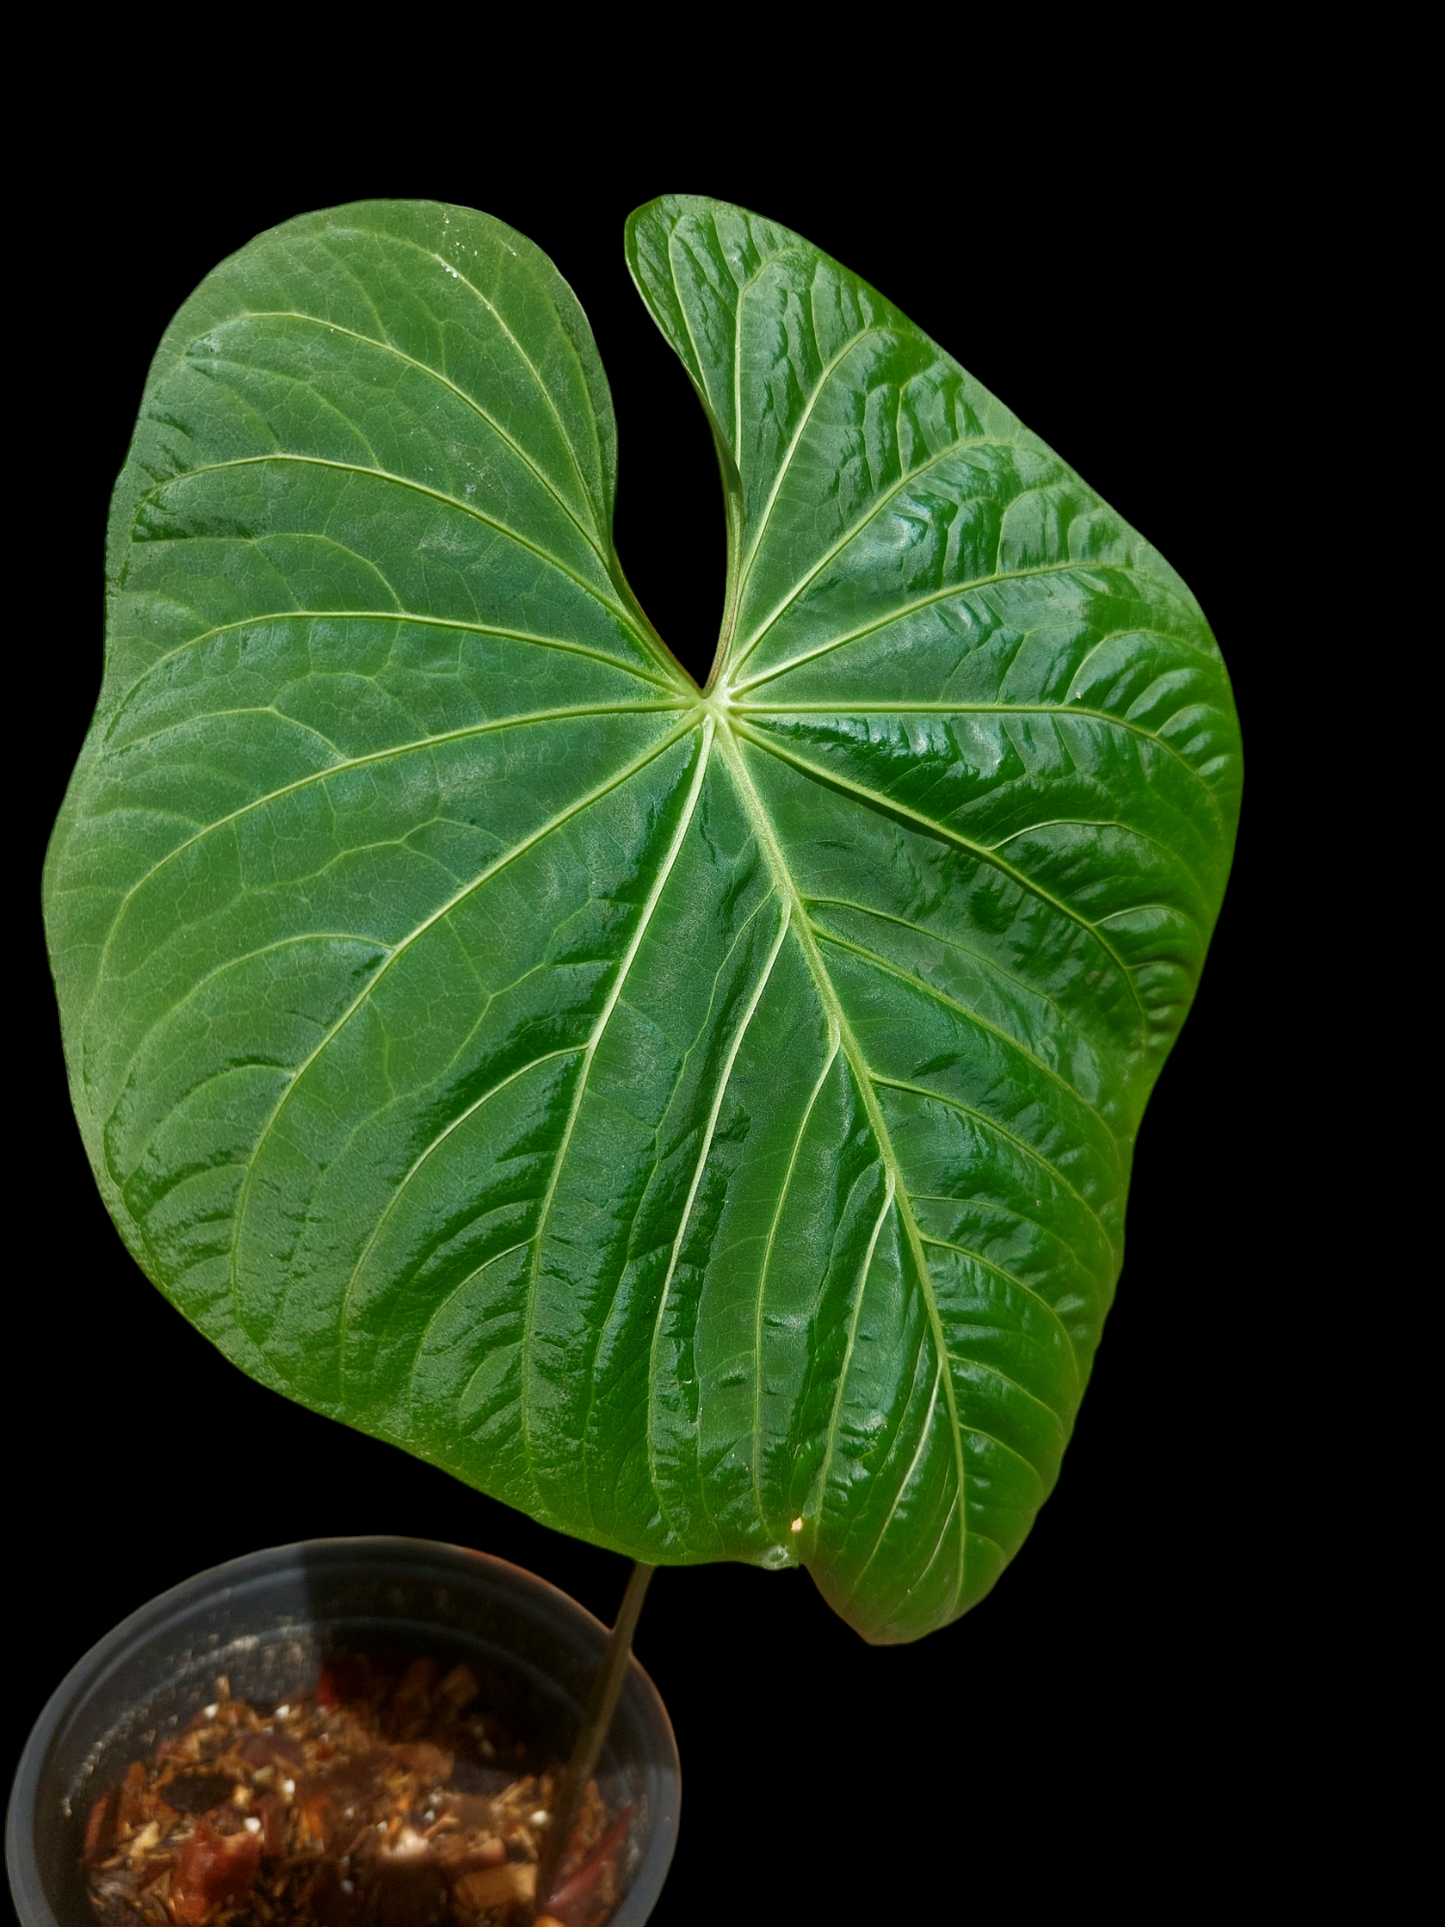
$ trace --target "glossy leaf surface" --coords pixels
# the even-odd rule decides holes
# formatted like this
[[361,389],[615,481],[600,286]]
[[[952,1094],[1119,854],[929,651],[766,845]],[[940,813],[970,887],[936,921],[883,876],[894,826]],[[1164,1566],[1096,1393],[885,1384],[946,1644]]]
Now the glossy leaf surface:
[[1241,768],[1224,666],[1196,604],[1169,566],[996,400],[868,286],[789,231],[721,203],[668,198],[634,215],[626,243],[635,280],[709,410],[727,482],[732,558],[723,638],[706,694],[675,665],[630,595],[611,546],[615,435],[604,375],[577,301],[539,250],[488,216],[429,203],[369,203],[305,217],[262,236],[207,278],[162,342],[112,509],[105,688],[51,849],[46,906],[76,1106],[104,1197],[139,1263],[200,1328],[255,1378],[438,1464],[554,1526],[648,1560],[806,1563],[835,1607],[872,1640],[910,1639],[959,1615],[992,1586],[1054,1482],[1118,1272],[1130,1153],[1148,1091],[1189,1004],[1227,875]]

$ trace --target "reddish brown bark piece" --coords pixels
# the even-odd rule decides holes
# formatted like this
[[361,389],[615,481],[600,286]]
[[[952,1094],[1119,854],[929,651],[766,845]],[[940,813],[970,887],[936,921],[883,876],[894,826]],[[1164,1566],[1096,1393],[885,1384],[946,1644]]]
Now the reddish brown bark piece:
[[602,1876],[627,1837],[635,1810],[630,1804],[621,1813],[572,1875],[553,1891],[547,1900],[547,1912],[567,1927],[581,1927]]
[[170,1889],[170,1912],[179,1927],[200,1927],[209,1911],[222,1903],[238,1901],[249,1893],[261,1865],[263,1845],[259,1834],[246,1832],[220,1836],[203,1820],[193,1836],[182,1848]]
[[117,1792],[116,1827],[118,1833],[142,1825],[144,1818],[144,1793],[146,1782],[146,1773],[143,1765],[137,1761],[128,1768],[125,1778]]
[[118,1790],[114,1790],[95,1802],[88,1817],[84,1841],[83,1858],[86,1869],[93,1870],[114,1851],[114,1825]]

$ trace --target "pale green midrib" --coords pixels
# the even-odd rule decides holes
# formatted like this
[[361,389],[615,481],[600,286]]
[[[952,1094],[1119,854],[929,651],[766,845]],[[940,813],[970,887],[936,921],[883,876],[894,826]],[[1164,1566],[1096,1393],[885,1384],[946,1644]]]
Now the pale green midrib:
[[[597,524],[583,522],[554,482],[492,414],[440,370],[420,362],[390,341],[381,341],[334,322],[294,310],[248,310],[220,326],[226,330],[256,320],[284,320],[305,323],[388,354],[445,388],[480,418],[517,457],[568,515],[605,567],[607,563],[607,541],[605,529]],[[568,437],[562,436],[575,472],[582,481]],[[596,508],[584,483],[583,491],[590,508]],[[232,360],[231,365],[250,368],[251,364]],[[259,371],[273,377],[278,371],[266,368]],[[202,367],[212,365],[210,359],[197,364]],[[288,377],[306,384],[302,377]]]
[[1040,901],[1088,932],[1115,963],[1139,1011],[1147,1048],[1148,1015],[1130,970],[1121,955],[1093,923],[1046,890],[1024,872],[983,846],[917,811],[834,772],[819,767],[739,721],[736,728],[759,748],[825,787],[842,790],[870,806],[892,816],[904,818],[1002,872]]
[[[911,1244],[933,1338],[941,1359],[948,1353],[931,1276],[901,1170],[865,1057],[853,1033],[813,936],[802,899],[765,806],[755,788],[731,729],[720,729],[719,739],[759,845],[765,854],[784,900],[791,903],[802,947],[821,1000],[852,1071],[892,1188],[905,1234]],[[963,1596],[966,1573],[966,1531],[963,1498],[967,1484],[957,1404],[949,1374],[944,1373],[960,1507],[959,1558],[954,1610]],[[840,1374],[838,1400],[844,1396],[844,1377]]]
[[[635,634],[629,611],[600,594],[598,586],[535,541],[472,504],[411,478],[388,470],[330,458],[278,450],[267,453],[199,464],[162,480],[136,497],[136,512],[146,502],[205,475],[278,463],[356,475],[417,493],[468,516],[533,555],[576,584],[585,595]],[[606,568],[602,573],[609,587],[616,587]]]
[[[533,1334],[540,1277],[541,1256],[547,1223],[585,1094],[590,1071],[607,1026],[620,999],[629,974],[690,827],[707,770],[715,731],[711,718],[703,718],[703,739],[687,798],[669,848],[612,985],[585,1051],[563,1136],[554,1154],[549,1181],[538,1214],[521,1337],[522,1380],[519,1431],[531,1485],[542,1510],[548,1510],[536,1469],[528,1418],[533,1364]],[[697,725],[695,714],[668,738],[668,746]],[[592,1516],[592,1501],[583,1458],[583,1490],[588,1512]]]
[[[278,621],[377,621],[433,627],[551,649],[588,658],[670,692],[680,687],[675,676],[660,677],[647,668],[566,640],[457,619],[418,614],[407,610],[297,609],[265,611],[205,629],[146,664],[128,686],[107,719],[107,736],[129,701],[150,678],[175,659],[221,635]],[[112,639],[112,648],[131,639],[122,633]],[[139,597],[149,591],[129,591]]]
[[428,915],[394,949],[339,1018],[335,1020],[294,1073],[260,1133],[247,1160],[244,1179],[234,1207],[229,1292],[233,1305],[237,1289],[239,1248],[249,1201],[251,1183],[261,1152],[287,1102],[309,1070],[353,1016],[373,995],[377,985],[399,960],[428,931],[509,864],[627,780],[677,742],[692,725],[690,718],[583,796],[531,832]]
[[265,807],[290,794],[356,768],[405,754],[418,753],[455,741],[516,726],[582,716],[621,713],[659,713],[683,707],[681,702],[658,702],[633,705],[608,704],[502,719],[432,736],[332,764],[267,794],[204,826],[170,850],[129,887],[113,911],[97,963],[90,993],[78,1016],[83,1027],[101,987],[114,938],[131,901],[168,864],[201,841],[252,812]]

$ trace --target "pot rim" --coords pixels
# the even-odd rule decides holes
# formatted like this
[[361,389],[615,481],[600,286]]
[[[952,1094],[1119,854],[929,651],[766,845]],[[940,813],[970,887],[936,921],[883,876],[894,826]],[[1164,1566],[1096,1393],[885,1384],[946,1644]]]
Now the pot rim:
[[[281,1560],[291,1554],[298,1562],[308,1554],[342,1562],[348,1555],[408,1565],[439,1555],[489,1568],[517,1591],[541,1596],[565,1614],[586,1621],[604,1641],[610,1629],[571,1595],[538,1574],[494,1554],[449,1542],[398,1535],[343,1535],[302,1540],[254,1550],[201,1570],[140,1604],[81,1655],[48,1698],[29,1733],[17,1765],[8,1803],[5,1833],[6,1864],[15,1901],[29,1906],[35,1919],[56,1918],[40,1885],[34,1850],[34,1822],[42,1767],[54,1740],[68,1718],[116,1660],[154,1621],[163,1623],[173,1611],[244,1580],[257,1559]],[[656,1888],[659,1893],[670,1864],[680,1810],[681,1772],[674,1730],[664,1699],[634,1652],[628,1668],[636,1668],[665,1740],[665,1756],[659,1763],[669,1777],[673,1791],[652,1838],[667,1849]],[[624,1920],[627,1900],[643,1883],[636,1877],[619,1907],[618,1921]]]

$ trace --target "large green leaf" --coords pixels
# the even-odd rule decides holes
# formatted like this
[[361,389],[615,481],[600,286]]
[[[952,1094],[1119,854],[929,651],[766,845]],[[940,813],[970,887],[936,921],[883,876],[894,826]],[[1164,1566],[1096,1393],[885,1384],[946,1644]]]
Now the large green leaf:
[[801,1563],[868,1639],[906,1640],[953,1619],[989,1590],[1054,1483],[1117,1274],[1131,1149],[1147,1094],[1191,999],[1228,870],[1241,767],[1228,678],[1198,607],[1166,563],[997,401],[871,288],[789,231],[719,202],[663,199],[628,225],[633,276],[710,413],[729,497],[730,577],[717,669],[703,694],[651,632],[613,556],[614,429],[606,384],[584,315],[547,259],[502,223],[458,207],[383,201],[306,216],[262,236],[207,278],[162,342],[112,509],[105,688],[51,848],[47,912],[76,1106],[102,1191],[135,1257],[177,1305],[247,1372],[570,1532],[647,1560]]

